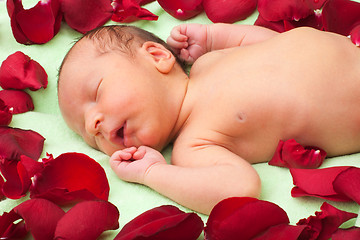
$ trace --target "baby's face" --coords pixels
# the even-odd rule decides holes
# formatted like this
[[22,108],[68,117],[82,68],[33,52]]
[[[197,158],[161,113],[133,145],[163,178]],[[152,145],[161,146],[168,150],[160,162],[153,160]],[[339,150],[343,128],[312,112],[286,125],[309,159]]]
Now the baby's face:
[[86,141],[89,145],[110,155],[117,150],[132,146],[147,145],[159,150],[166,144],[168,131],[164,125],[164,115],[161,108],[161,94],[152,80],[156,73],[142,58],[126,56],[126,53],[113,52],[102,54],[98,51],[91,40],[82,39],[72,50],[62,68],[59,78],[59,105],[63,116],[67,124]]

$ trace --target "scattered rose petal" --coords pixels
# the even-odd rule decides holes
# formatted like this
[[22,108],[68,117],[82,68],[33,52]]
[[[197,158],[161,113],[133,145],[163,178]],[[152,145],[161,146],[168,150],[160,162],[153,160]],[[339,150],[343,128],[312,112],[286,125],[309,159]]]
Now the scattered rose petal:
[[356,227],[350,227],[352,228],[344,229],[338,229],[331,237],[332,240],[356,240],[360,239],[360,228]]
[[138,1],[134,0],[115,0],[112,4],[114,9],[114,13],[111,18],[112,21],[119,22],[127,23],[132,22],[138,20],[157,20],[158,18],[159,17],[153,14],[149,11],[145,9],[140,7]]
[[0,168],[1,172],[7,181],[4,183],[2,191],[5,196],[11,199],[18,199],[22,197],[26,194],[29,189],[31,182],[30,178],[25,168],[20,161],[12,160],[3,160],[0,164]]
[[23,113],[25,112],[34,110],[34,107],[33,102],[31,96],[27,93],[23,91],[15,90],[4,90],[0,91],[0,100],[4,101],[4,102],[8,107],[12,109],[12,113],[15,114]]
[[258,0],[258,9],[259,13],[265,20],[270,21],[293,20],[299,20],[307,17],[313,13],[312,9],[302,0]]
[[163,9],[168,13],[174,17],[180,20],[184,20],[189,19],[199,14],[203,9],[202,4],[203,0],[180,0],[176,1],[170,0],[158,0],[158,2]]
[[357,217],[357,214],[348,212],[342,211],[336,208],[325,202],[320,206],[321,212],[315,212],[315,216],[311,216],[306,219],[301,219],[296,225],[306,225],[307,227],[303,233],[300,239],[308,239],[327,240],[331,237],[334,232],[336,232],[339,226],[350,219]]
[[145,5],[149,3],[156,1],[154,0],[136,0],[136,2],[138,2],[140,6]]
[[59,31],[62,18],[62,14],[60,10],[60,5],[59,0],[54,0],[40,1],[32,8],[28,9],[24,9],[21,0],[7,0],[7,7],[8,13],[11,19],[11,25],[13,34],[17,42],[24,44],[42,44],[47,42],[51,40]]
[[305,148],[298,143],[293,139],[285,141],[280,140],[274,155],[272,159],[267,163],[270,165],[291,168],[318,168],[323,162],[326,156],[326,152],[319,148],[313,147],[305,147]]
[[[59,207],[53,203],[47,200],[38,198],[40,199],[31,199],[24,202],[17,206],[12,210],[23,218],[25,222],[26,229],[30,231],[33,237],[38,240],[45,240],[54,239],[54,235],[55,229],[59,220],[64,216],[65,212]],[[74,224],[73,227],[77,227]]]
[[358,48],[360,45],[360,24],[358,25],[351,30],[350,35],[351,40]]
[[306,227],[305,225],[294,226],[286,224],[280,224],[268,228],[267,230],[260,235],[252,239],[253,240],[278,240],[282,239],[291,240],[299,240],[299,238],[302,233]]
[[12,119],[12,113],[9,108],[0,97],[0,127],[1,125],[5,126],[9,125]]
[[233,240],[240,236],[244,239],[251,239],[265,231],[270,227],[281,224],[288,224],[289,220],[285,211],[275,204],[270,202],[245,197],[245,198],[234,197],[223,200],[214,207],[209,216],[205,230],[206,239],[212,239]]
[[119,212],[117,208],[112,204],[106,201],[86,201],[77,204],[68,211],[59,221],[56,228],[55,233],[55,239],[75,239],[80,240],[97,239],[104,231],[109,230],[116,230],[119,226],[118,222],[119,216]]
[[233,23],[237,21],[243,20],[250,16],[256,9],[257,4],[257,0],[229,0],[225,1],[211,0],[203,0],[203,7],[205,12],[207,16],[212,22],[216,23],[220,22],[227,23]]
[[35,175],[30,190],[30,198],[36,198],[41,197],[52,201],[60,205],[76,202],[83,200],[90,200],[97,199],[107,200],[109,195],[109,184],[104,170],[101,165],[91,158],[84,154],[76,153],[64,153],[56,158],[45,163],[42,172]]
[[333,167],[321,169],[290,169],[290,172],[293,178],[293,182],[296,186],[292,189],[291,193],[293,197],[310,196],[320,197],[320,198],[337,201],[351,201],[351,199],[344,195],[335,191],[333,186],[333,182],[340,173],[346,170],[351,167],[341,166],[343,167]]
[[61,0],[61,7],[64,14],[64,18],[67,24],[72,28],[77,31],[81,33],[85,33],[97,27],[101,26],[107,22],[111,17],[113,10],[111,5],[111,1],[107,0],[79,0],[75,1],[71,0]]
[[19,160],[21,155],[25,155],[33,159],[38,159],[42,152],[44,144],[45,138],[36,132],[29,130],[25,130],[17,128],[13,128],[5,126],[0,126],[0,159],[6,159]]
[[5,212],[1,215],[0,216],[0,239],[23,239],[27,235],[27,231],[23,220],[15,224],[14,222],[22,218],[12,210],[9,213]]
[[281,33],[286,31],[283,20],[277,21],[268,21],[264,19],[261,15],[258,15],[258,17],[254,24],[254,25],[259,26],[265,27],[278,32]]
[[338,193],[343,195],[351,199],[359,204],[360,204],[360,168],[353,167],[349,167],[349,168],[345,170],[338,174],[333,183],[334,190]]
[[203,223],[200,217],[194,213],[185,213],[174,206],[164,205],[147,211],[137,217],[124,226],[114,240],[124,240],[147,239],[168,240],[166,239],[181,240],[194,240],[198,238],[203,229]]
[[[2,188],[3,190],[4,180],[3,178],[0,174],[0,200],[2,200],[5,196],[3,193]],[[1,238],[1,234],[0,236]]]
[[2,62],[0,69],[0,86],[4,89],[16,89],[21,90],[27,88],[34,91],[40,89],[41,87],[46,88],[48,83],[48,77],[44,69],[40,64],[23,53],[18,51],[9,56],[6,60]]
[[322,10],[322,14],[324,29],[326,31],[334,32],[346,36],[348,36],[354,27],[360,24],[360,3],[354,1],[344,0],[328,0],[325,4]]

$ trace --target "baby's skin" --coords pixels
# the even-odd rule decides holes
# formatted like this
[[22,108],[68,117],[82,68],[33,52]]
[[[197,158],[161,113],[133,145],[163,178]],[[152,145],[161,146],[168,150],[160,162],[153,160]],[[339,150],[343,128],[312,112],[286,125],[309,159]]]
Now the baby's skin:
[[[261,189],[259,177],[251,164],[271,160],[279,140],[293,139],[305,146],[316,146],[323,149],[331,156],[360,152],[360,51],[348,38],[336,34],[323,32],[308,28],[299,28],[280,34],[264,28],[253,26],[218,24],[209,25],[185,24],[174,28],[167,41],[184,60],[194,63],[188,76],[180,71],[170,55],[158,45],[140,46],[138,64],[147,61],[148,80],[140,81],[125,86],[129,89],[133,89],[141,100],[147,99],[150,103],[137,104],[135,96],[125,95],[123,101],[108,115],[121,120],[122,132],[115,128],[119,140],[106,140],[104,119],[92,121],[89,127],[83,127],[89,121],[83,116],[86,111],[85,105],[92,106],[99,103],[84,103],[85,97],[80,101],[73,98],[81,98],[67,86],[66,79],[76,68],[76,64],[91,64],[88,52],[81,49],[91,49],[91,43],[84,41],[76,50],[87,57],[80,60],[75,57],[71,59],[73,64],[64,64],[58,100],[66,122],[91,145],[111,155],[110,162],[112,168],[121,179],[146,185],[179,203],[194,210],[208,214],[216,203],[227,197],[238,196],[258,197]],[[172,164],[167,164],[159,150],[173,141]],[[110,59],[100,59],[107,62],[108,75],[117,75],[116,71],[109,72],[114,67],[115,55]],[[106,83],[103,77],[102,83],[94,83],[92,88],[97,89],[97,84],[101,84],[101,97],[105,98]],[[144,113],[135,122],[130,119],[141,111],[134,111],[141,106]],[[114,90],[113,97],[121,86],[109,80],[109,84]],[[158,90],[153,90],[154,79],[159,79]],[[113,108],[119,103],[108,100]],[[119,61],[127,66],[123,57]],[[143,72],[132,74],[140,77]],[[103,112],[112,110],[103,108]],[[66,100],[70,96],[72,102]]]

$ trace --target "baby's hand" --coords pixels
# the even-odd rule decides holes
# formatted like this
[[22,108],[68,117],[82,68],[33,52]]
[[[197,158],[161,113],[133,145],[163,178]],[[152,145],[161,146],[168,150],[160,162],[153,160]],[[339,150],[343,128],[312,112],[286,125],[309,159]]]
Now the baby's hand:
[[140,148],[132,147],[117,151],[111,156],[110,161],[110,165],[113,170],[118,176],[120,178],[125,181],[134,182],[142,184],[144,183],[144,179],[146,175],[154,164],[167,164],[165,159],[160,152],[156,150],[149,147],[143,146],[138,147]]
[[195,24],[183,24],[173,28],[167,40],[167,42],[169,45],[181,59],[189,63],[192,63],[201,56],[209,51],[207,44],[207,33],[208,29],[207,25]]

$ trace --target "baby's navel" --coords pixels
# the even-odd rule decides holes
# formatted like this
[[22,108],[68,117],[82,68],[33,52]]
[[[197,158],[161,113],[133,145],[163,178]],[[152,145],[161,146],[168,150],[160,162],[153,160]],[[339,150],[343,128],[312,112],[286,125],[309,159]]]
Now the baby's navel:
[[247,119],[247,115],[243,112],[238,112],[236,116],[236,120],[241,123],[245,123]]

